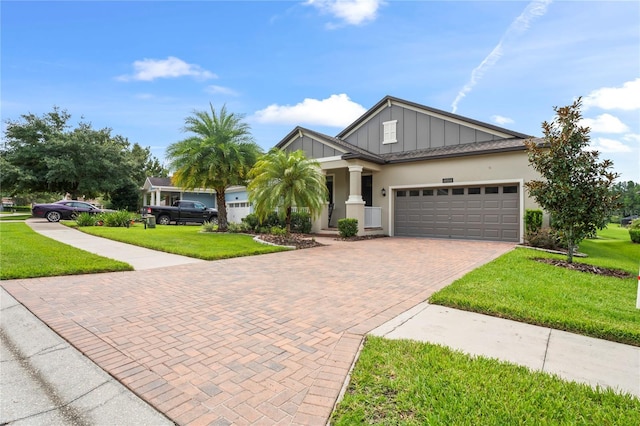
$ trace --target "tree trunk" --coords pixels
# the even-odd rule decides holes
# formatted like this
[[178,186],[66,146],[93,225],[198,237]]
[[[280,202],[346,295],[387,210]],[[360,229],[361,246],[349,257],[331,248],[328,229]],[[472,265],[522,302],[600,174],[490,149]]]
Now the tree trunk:
[[224,188],[217,188],[216,191],[216,201],[218,213],[218,232],[226,232],[228,228],[227,213],[225,197],[225,192]]
[[568,248],[567,261],[568,263],[572,263],[573,261],[574,250],[575,246],[574,239],[574,234],[572,229],[567,230],[567,244]]
[[290,235],[291,231],[291,219],[292,209],[289,205],[286,210],[286,216],[285,220],[286,224],[286,231],[287,235]]

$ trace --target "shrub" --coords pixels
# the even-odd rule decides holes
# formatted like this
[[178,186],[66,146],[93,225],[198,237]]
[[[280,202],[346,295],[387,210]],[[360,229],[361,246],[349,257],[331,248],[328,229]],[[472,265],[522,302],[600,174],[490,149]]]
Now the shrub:
[[131,215],[128,211],[124,210],[118,210],[120,211],[105,213],[101,215],[104,226],[111,227],[129,227],[131,220]]
[[347,238],[352,237],[357,235],[358,231],[358,220],[354,218],[346,218],[338,220],[338,227],[339,233],[342,238]]
[[84,213],[80,213],[76,219],[77,225],[80,227],[94,226],[96,225],[98,221],[98,217],[95,215],[90,214],[86,212],[82,212]]
[[525,239],[530,246],[534,247],[554,250],[558,249],[563,248],[562,238],[557,231],[551,228],[545,227],[546,228],[541,228],[534,232],[526,232]]
[[291,231],[297,233],[310,234],[312,226],[310,213],[306,212],[293,212],[291,219]]
[[228,222],[227,232],[234,233],[240,233],[251,232],[254,230],[248,226],[245,222],[240,223]]
[[276,236],[285,236],[287,233],[286,229],[282,227],[278,226],[272,226],[269,233]]
[[628,228],[631,240],[633,243],[640,244],[640,219],[635,219],[630,223],[629,228]]
[[539,209],[527,209],[525,212],[524,222],[525,220],[525,233],[533,232],[537,232],[542,226],[543,218],[543,211]]
[[202,231],[205,232],[213,232],[217,231],[218,227],[219,226],[215,223],[207,221],[204,221],[202,225]]
[[256,214],[252,213],[241,219],[242,224],[252,231],[256,231],[260,224],[259,220]]

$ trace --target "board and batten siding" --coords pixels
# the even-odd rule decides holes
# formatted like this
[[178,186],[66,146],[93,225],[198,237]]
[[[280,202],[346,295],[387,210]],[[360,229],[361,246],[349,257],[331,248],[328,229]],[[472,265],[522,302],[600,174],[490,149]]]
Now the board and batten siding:
[[307,136],[303,136],[302,138],[298,138],[291,143],[285,149],[290,152],[301,150],[304,152],[307,158],[322,158],[338,156],[342,155],[345,152],[341,152]]
[[[395,105],[382,110],[345,139],[349,143],[376,154],[382,154],[406,152],[441,147],[503,139],[503,137],[429,115]],[[397,120],[396,133],[397,143],[382,144],[383,134],[383,122]]]

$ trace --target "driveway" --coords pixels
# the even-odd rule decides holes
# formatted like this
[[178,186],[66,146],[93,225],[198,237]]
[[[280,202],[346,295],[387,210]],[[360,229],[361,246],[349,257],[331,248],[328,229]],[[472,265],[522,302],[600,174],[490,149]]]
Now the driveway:
[[326,423],[366,333],[428,298],[431,294],[471,270],[510,250],[514,246],[508,243],[398,238],[383,238],[349,243],[318,239],[331,244],[320,248],[131,272],[7,281],[1,282],[5,289],[58,333],[113,376],[177,423],[195,425],[264,424],[289,424],[322,425]]

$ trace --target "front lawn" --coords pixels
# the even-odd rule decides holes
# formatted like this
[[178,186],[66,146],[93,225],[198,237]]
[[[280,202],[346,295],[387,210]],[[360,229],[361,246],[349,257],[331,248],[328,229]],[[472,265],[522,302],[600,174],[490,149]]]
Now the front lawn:
[[29,213],[26,213],[22,214],[1,214],[0,217],[0,221],[22,221],[30,218],[33,216]]
[[133,270],[133,267],[125,263],[98,256],[53,240],[38,234],[24,223],[6,223],[0,223],[0,279],[5,280],[10,279],[82,274],[103,272],[124,271]]
[[605,389],[594,390],[587,385],[564,381],[557,377],[544,373],[531,371],[527,368],[482,357],[473,357],[436,345],[403,340],[390,340],[369,336],[360,355],[345,395],[333,414],[331,424],[338,425],[369,424],[400,425],[519,425],[523,424],[540,425],[576,424],[611,425],[640,425],[640,399]]
[[631,243],[627,230],[615,224],[600,233],[598,239],[582,241],[580,251],[590,256],[586,258],[575,258],[576,261],[609,268],[625,270],[632,277],[624,279],[602,276],[570,270],[533,261],[533,257],[549,257],[562,259],[566,257],[525,248],[518,248],[475,270],[430,297],[430,303],[497,316],[633,345],[640,346],[640,310],[635,308],[638,282],[637,275],[640,258],[640,245]]
[[94,235],[118,241],[152,249],[206,260],[212,260],[277,252],[287,250],[286,248],[267,245],[253,241],[252,236],[244,234],[201,232],[201,226],[175,225],[158,225],[154,228],[146,228],[141,224],[135,224],[129,228],[96,226],[90,227],[78,227],[80,231]]

